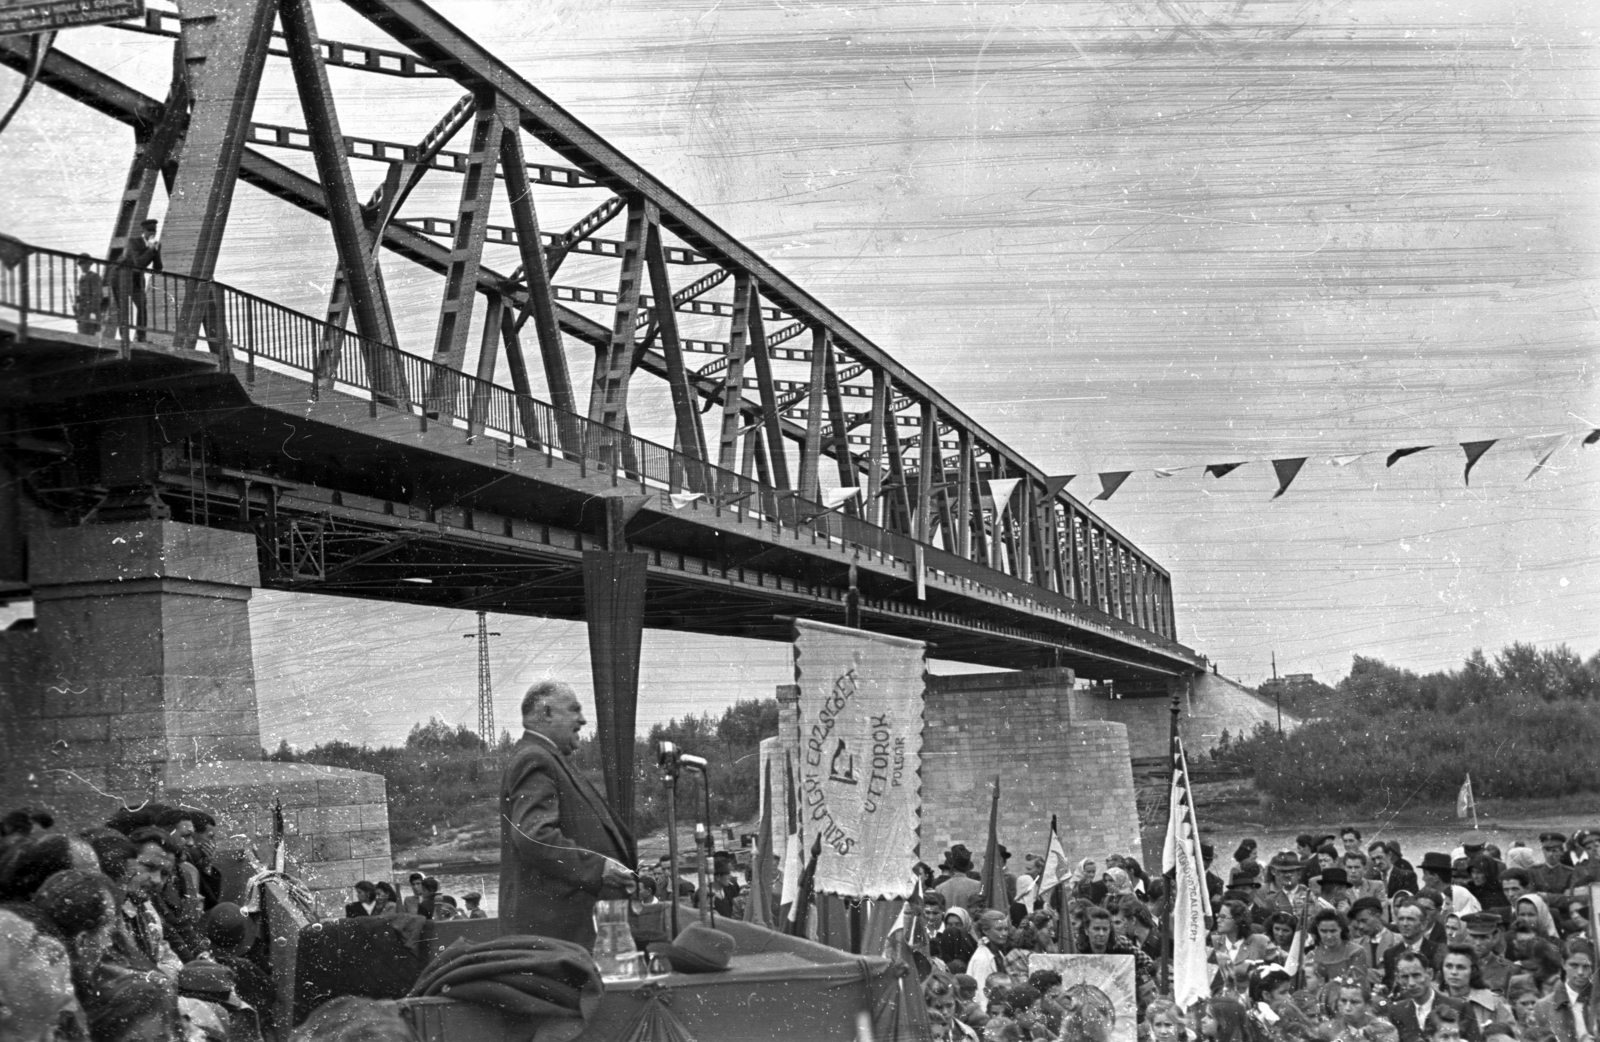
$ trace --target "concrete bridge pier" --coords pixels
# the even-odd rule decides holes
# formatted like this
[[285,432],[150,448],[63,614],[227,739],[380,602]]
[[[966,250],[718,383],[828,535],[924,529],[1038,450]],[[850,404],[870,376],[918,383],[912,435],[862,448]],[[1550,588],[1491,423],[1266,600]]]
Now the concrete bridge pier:
[[364,772],[264,761],[257,709],[248,606],[252,588],[260,583],[253,535],[159,520],[140,520],[33,531],[28,542],[28,577],[35,603],[35,627],[0,633],[0,733],[7,736],[0,773],[6,805],[27,801],[48,804],[74,828],[101,823],[117,806],[151,799],[200,806],[219,818],[219,848],[251,846],[263,860],[269,855],[275,807],[281,804],[290,869],[317,890],[341,890],[360,878],[385,878],[392,872],[384,778]]

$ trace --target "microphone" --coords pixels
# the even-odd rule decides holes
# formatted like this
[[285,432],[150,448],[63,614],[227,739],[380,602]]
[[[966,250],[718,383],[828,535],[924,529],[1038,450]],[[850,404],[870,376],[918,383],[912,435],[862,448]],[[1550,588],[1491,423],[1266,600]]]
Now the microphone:
[[705,758],[689,754],[680,754],[678,759],[681,766],[698,770],[704,773],[708,767],[708,762]]

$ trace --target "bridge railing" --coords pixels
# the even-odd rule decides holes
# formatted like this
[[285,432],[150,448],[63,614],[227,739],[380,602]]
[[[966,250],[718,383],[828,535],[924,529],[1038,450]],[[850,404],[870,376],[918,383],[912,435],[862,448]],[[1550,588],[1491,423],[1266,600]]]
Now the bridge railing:
[[1072,616],[1073,622],[1124,640],[1133,635],[1162,646],[1174,644],[1166,635],[1116,618],[1062,594],[818,503],[556,407],[226,285],[35,246],[0,234],[0,307],[16,311],[23,334],[31,323],[116,341],[125,350],[153,335],[176,346],[210,350],[227,367],[266,368],[310,381],[314,396],[338,393],[414,414],[425,421],[448,424],[578,465],[581,470],[669,496],[698,497],[709,507],[775,528],[807,531],[840,547],[857,548],[909,567],[915,564],[988,596]]

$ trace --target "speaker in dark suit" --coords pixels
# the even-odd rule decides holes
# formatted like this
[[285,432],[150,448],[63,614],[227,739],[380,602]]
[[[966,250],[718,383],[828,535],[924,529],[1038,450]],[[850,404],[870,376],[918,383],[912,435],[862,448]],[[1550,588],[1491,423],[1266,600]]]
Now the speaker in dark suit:
[[523,700],[524,735],[514,747],[503,775],[499,797],[501,824],[500,916],[503,934],[540,934],[591,947],[596,939],[593,912],[597,900],[627,896],[632,883],[636,852],[633,835],[615,816],[599,792],[567,760],[585,723],[577,697],[567,685],[551,681],[534,685]]

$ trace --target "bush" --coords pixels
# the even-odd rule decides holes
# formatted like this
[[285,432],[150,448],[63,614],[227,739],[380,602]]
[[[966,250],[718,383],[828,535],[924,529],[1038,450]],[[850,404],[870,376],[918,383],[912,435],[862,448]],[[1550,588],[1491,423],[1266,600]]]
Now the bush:
[[1512,644],[1490,663],[1476,650],[1459,671],[1419,675],[1359,655],[1321,716],[1284,735],[1265,723],[1248,736],[1225,736],[1210,754],[1218,764],[1237,767],[1254,776],[1258,788],[1277,799],[1307,806],[1338,804],[1353,808],[1399,805],[1407,801],[1451,798],[1470,771],[1477,795],[1502,798],[1554,797],[1600,789],[1600,674],[1600,654],[1585,663],[1564,646],[1546,652],[1526,644]]

